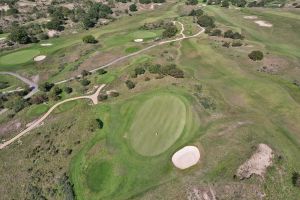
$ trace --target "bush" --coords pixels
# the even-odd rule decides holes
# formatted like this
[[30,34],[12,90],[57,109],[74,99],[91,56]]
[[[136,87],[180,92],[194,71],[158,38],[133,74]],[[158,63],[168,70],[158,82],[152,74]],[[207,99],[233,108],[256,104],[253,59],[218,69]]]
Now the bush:
[[40,93],[42,94],[35,95],[30,98],[30,103],[33,104],[40,104],[48,101],[48,98],[46,94],[44,93]]
[[136,69],[134,70],[136,75],[141,75],[145,73],[145,69],[142,67],[136,67],[138,68],[134,68]]
[[244,39],[244,38],[241,34],[237,32],[233,32],[232,30],[228,30],[224,33],[224,37],[226,38],[237,39]]
[[151,2],[151,0],[140,0],[138,1],[142,4],[150,4]]
[[137,11],[137,7],[136,4],[132,4],[129,6],[129,10],[132,12],[136,12]]
[[95,37],[91,35],[86,35],[88,36],[84,36],[82,39],[83,42],[85,43],[89,43],[94,44],[98,42],[95,38]]
[[86,86],[90,84],[90,81],[86,79],[82,79],[84,80],[81,80],[80,84],[81,82],[81,85]]
[[45,82],[46,83],[42,83],[39,88],[42,90],[40,91],[47,92],[51,90],[51,88],[55,85],[53,83]]
[[110,91],[109,95],[112,97],[118,97],[119,96],[119,92],[115,91]]
[[215,29],[208,34],[211,36],[221,36],[222,35],[222,31],[219,29]]
[[161,70],[161,73],[165,75],[169,75],[176,78],[183,78],[184,76],[184,72],[181,70],[177,68],[175,64],[168,64],[170,65],[163,66]]
[[103,101],[108,99],[108,95],[104,94],[99,94],[98,99],[99,101]]
[[230,46],[230,42],[225,42],[221,45],[224,47],[229,48]]
[[73,92],[73,89],[70,87],[65,87],[64,90],[67,94],[69,94]]
[[221,3],[221,7],[223,7],[228,8],[229,6],[229,1],[227,0],[223,0]]
[[262,60],[263,58],[263,53],[260,51],[252,51],[249,55],[248,53],[248,57],[252,60],[257,61],[258,60]]
[[130,80],[127,80],[125,83],[128,89],[133,89],[135,87],[135,83]]
[[21,27],[18,27],[14,28],[11,32],[11,33],[8,37],[8,39],[14,42],[17,42],[21,44],[26,44],[31,42],[31,40],[26,30],[24,29],[26,28]]
[[156,64],[154,65],[150,65],[148,69],[150,73],[155,74],[159,74],[161,71],[161,65],[160,64]]
[[213,27],[211,28],[215,27],[214,20],[212,17],[205,15],[203,15],[199,17],[198,18],[197,22],[200,26],[205,27]]
[[189,15],[192,16],[202,16],[204,12],[202,11],[204,10],[200,9],[195,10],[193,9]]
[[292,179],[292,184],[297,187],[300,187],[300,174],[297,172],[293,172]]
[[232,43],[232,47],[237,47],[242,46],[242,45],[241,41],[233,41]]
[[186,5],[197,5],[198,4],[198,0],[187,0],[186,3]]
[[86,70],[82,70],[81,73],[82,77],[85,77],[91,74],[90,72]]
[[168,38],[172,37],[176,35],[178,31],[177,27],[172,23],[171,23],[167,25],[164,32],[163,31],[162,35],[164,38]]
[[41,40],[45,40],[49,39],[49,37],[46,33],[42,33],[38,35],[39,39]]
[[62,31],[64,30],[64,26],[62,25],[62,21],[57,18],[52,19],[50,22],[49,22],[46,24],[46,28],[49,29],[53,30]]
[[100,75],[106,74],[107,72],[107,71],[103,69],[99,69],[98,71],[97,69],[97,73]]

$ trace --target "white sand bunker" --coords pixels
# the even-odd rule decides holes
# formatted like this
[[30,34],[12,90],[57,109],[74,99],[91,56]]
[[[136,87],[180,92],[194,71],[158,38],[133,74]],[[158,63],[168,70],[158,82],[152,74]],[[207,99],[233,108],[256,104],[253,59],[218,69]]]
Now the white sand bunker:
[[249,178],[250,178],[252,174],[255,174],[260,176],[263,177],[268,166],[269,167],[272,163],[273,155],[272,150],[268,145],[264,144],[259,144],[256,151],[251,157],[250,159],[249,159],[239,167],[237,171],[237,175],[240,179]]
[[134,42],[143,42],[143,39],[135,39]]
[[54,44],[50,43],[43,43],[45,44],[41,44],[41,46],[52,46]]
[[252,16],[254,15],[250,16],[246,16],[242,17],[245,19],[257,19],[257,16]]
[[193,146],[185,146],[185,147],[179,150],[175,153],[174,153],[172,157],[172,161],[175,166],[176,167],[180,169],[185,169],[197,164],[200,158],[200,153],[197,147]]
[[36,61],[36,62],[44,60],[46,57],[45,55],[41,55],[36,57],[35,56],[34,61]]
[[270,27],[274,26],[270,23],[262,20],[258,20],[254,22],[260,26],[265,27]]

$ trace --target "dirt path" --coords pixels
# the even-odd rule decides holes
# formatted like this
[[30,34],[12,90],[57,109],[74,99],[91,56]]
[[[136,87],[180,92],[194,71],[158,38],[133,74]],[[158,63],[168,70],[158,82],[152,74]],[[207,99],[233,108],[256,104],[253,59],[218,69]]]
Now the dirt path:
[[[15,77],[19,79],[29,86],[29,87],[33,89],[27,94],[27,95],[22,98],[26,99],[30,98],[33,95],[38,91],[38,84],[16,73],[10,72],[0,72],[1,75],[10,75]],[[10,92],[21,91],[19,90],[12,90],[14,91],[9,91],[8,93]]]
[[[179,23],[181,26],[182,27],[180,33],[181,36],[182,37],[169,40],[156,43],[143,49],[133,53],[127,55],[116,59],[102,66],[97,68],[90,71],[92,73],[96,72],[97,70],[106,68],[118,62],[134,56],[144,52],[155,47],[173,42],[180,41],[182,40],[196,37],[203,33],[205,30],[204,28],[198,25],[199,29],[199,32],[193,35],[189,36],[187,36],[183,33],[185,29],[184,30],[184,26],[181,22],[175,21],[173,22],[175,23]],[[74,77],[61,81],[54,83],[56,84],[61,84],[72,80],[76,78]]]
[[49,116],[55,108],[64,103],[80,99],[88,99],[92,100],[93,104],[97,104],[98,102],[98,98],[97,98],[100,92],[105,86],[105,84],[104,84],[99,87],[98,88],[94,94],[87,96],[81,96],[67,99],[63,101],[59,102],[51,107],[41,118],[37,120],[24,130],[17,135],[11,139],[1,144],[0,145],[0,149],[2,149],[4,148],[18,139],[27,133],[35,128]]

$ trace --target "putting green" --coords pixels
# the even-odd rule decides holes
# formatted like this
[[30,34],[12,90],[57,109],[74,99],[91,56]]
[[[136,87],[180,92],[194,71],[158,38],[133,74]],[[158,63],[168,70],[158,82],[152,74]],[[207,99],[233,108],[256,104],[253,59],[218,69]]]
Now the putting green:
[[40,54],[40,51],[36,49],[26,49],[28,50],[23,50],[15,52],[5,55],[1,57],[0,58],[0,64],[3,65],[15,65],[25,63],[30,61],[33,60],[34,57]]
[[130,142],[135,151],[142,155],[147,156],[154,156],[162,153],[168,149],[180,136],[185,126],[186,120],[186,107],[184,103],[177,97],[172,95],[161,95],[153,97],[145,102],[143,104],[139,109],[136,114],[129,130],[129,136]]
[[135,39],[145,39],[157,37],[157,34],[154,32],[148,31],[138,30],[140,31],[136,31],[132,33],[132,37]]

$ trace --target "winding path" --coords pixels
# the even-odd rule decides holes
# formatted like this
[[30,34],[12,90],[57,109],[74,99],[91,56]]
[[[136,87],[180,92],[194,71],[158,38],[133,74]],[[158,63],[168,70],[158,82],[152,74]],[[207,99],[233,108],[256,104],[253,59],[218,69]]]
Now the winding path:
[[34,122],[28,127],[17,135],[11,139],[1,144],[0,145],[0,149],[2,149],[9,145],[24,135],[28,132],[35,128],[49,116],[55,108],[64,103],[80,99],[88,99],[92,100],[93,104],[97,104],[98,102],[98,98],[97,98],[100,92],[105,86],[105,84],[104,84],[99,87],[98,88],[94,94],[87,96],[81,96],[67,99],[63,101],[59,102],[51,107],[41,118]]
[[[16,73],[10,72],[0,72],[1,75],[10,75],[15,77],[19,79],[29,86],[29,87],[33,89],[27,94],[27,95],[22,98],[26,99],[30,98],[33,95],[38,91],[38,84]],[[12,90],[14,91],[9,91],[11,92],[20,91],[22,90]]]
[[[181,37],[165,41],[162,41],[154,44],[136,52],[132,53],[122,57],[116,59],[104,65],[89,71],[89,72],[93,73],[99,70],[99,69],[103,69],[108,67],[118,62],[134,56],[144,52],[157,46],[163,45],[165,44],[183,40],[196,37],[203,33],[205,30],[204,28],[199,25],[196,25],[200,28],[199,32],[193,35],[189,36],[187,36],[183,33],[185,29],[184,30],[184,26],[181,22],[177,21],[173,21],[173,23],[178,23],[181,25],[181,29],[180,33]],[[61,84],[75,79],[75,77],[71,77],[73,78],[66,79],[55,83],[57,86],[57,84]],[[81,75],[77,76],[80,77],[80,76]]]

